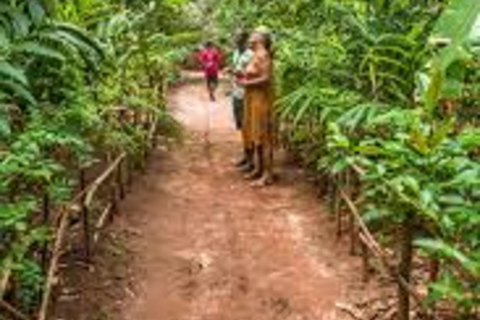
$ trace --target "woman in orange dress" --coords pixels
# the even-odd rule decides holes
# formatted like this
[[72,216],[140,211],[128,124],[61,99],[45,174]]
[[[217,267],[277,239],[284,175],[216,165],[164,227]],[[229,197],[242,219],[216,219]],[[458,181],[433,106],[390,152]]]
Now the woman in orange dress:
[[251,36],[250,41],[250,46],[254,56],[246,69],[246,78],[240,82],[245,88],[245,103],[243,136],[247,147],[254,149],[254,163],[252,171],[249,173],[248,178],[258,180],[255,184],[261,186],[273,183],[273,155],[275,123],[274,122],[274,112],[273,107],[274,103],[273,84],[273,68],[271,48],[271,39],[268,33],[255,31]]

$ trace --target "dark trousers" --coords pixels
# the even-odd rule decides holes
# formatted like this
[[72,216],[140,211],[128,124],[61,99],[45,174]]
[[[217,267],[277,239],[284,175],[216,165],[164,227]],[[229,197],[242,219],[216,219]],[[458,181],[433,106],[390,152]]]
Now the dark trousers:
[[218,85],[218,75],[208,75],[206,78],[207,86],[210,91],[214,91]]
[[240,99],[236,97],[233,97],[233,110],[235,121],[236,126],[237,130],[241,130],[242,128],[243,120],[244,100],[245,99]]

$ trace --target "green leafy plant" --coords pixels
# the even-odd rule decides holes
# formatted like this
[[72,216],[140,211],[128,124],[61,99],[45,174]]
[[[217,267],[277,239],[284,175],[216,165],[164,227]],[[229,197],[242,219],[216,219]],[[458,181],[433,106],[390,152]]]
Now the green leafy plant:
[[[301,154],[306,163],[325,176],[334,176],[362,168],[360,197],[364,220],[379,236],[386,245],[395,245],[399,274],[409,282],[411,278],[412,256],[418,253],[442,266],[430,286],[427,302],[446,304],[458,317],[469,319],[476,316],[480,292],[479,287],[479,196],[478,127],[478,43],[479,2],[474,0],[448,1],[326,1],[257,1],[253,4],[242,1],[221,2],[215,14],[220,31],[227,34],[239,27],[254,27],[259,24],[266,24],[274,31],[275,43],[276,81],[279,93],[278,110],[288,131],[284,135],[288,144]],[[400,288],[398,319],[408,319],[410,315],[408,294]]]
[[164,97],[165,83],[176,70],[171,66],[181,59],[185,51],[177,48],[180,43],[188,45],[196,38],[185,36],[195,29],[181,19],[185,3],[159,0],[146,5],[143,1],[129,1],[122,4],[116,1],[90,0],[45,1],[39,0],[4,1],[0,5],[0,220],[0,278],[10,275],[9,285],[4,293],[11,303],[27,314],[35,311],[44,281],[44,271],[40,264],[40,249],[47,247],[51,240],[52,227],[43,207],[47,200],[51,213],[70,200],[77,189],[78,169],[125,150],[134,159],[144,151],[148,129],[119,114],[155,115],[162,133],[171,134],[176,125],[166,111]]

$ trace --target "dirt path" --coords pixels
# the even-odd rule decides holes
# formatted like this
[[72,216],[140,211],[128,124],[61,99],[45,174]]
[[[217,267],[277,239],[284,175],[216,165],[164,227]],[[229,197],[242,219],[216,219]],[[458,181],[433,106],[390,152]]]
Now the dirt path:
[[172,93],[170,103],[176,116],[188,129],[188,137],[182,146],[177,146],[162,158],[154,160],[143,188],[128,199],[123,208],[125,222],[138,235],[129,245],[135,252],[135,265],[142,271],[136,280],[136,292],[127,303],[124,313],[125,320],[319,320],[348,319],[336,311],[335,304],[346,299],[352,284],[358,283],[359,260],[348,257],[344,246],[335,242],[332,223],[307,183],[302,183],[302,173],[298,170],[278,163],[280,182],[275,186],[260,190],[250,188],[232,166],[239,148],[237,133],[233,130],[228,101],[223,94],[215,104],[208,101],[203,85],[188,84]]

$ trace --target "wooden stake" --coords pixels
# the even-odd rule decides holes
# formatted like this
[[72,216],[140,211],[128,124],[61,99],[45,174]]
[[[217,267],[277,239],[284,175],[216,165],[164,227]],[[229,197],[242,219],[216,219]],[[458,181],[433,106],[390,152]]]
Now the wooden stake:
[[8,286],[12,269],[13,265],[13,263],[9,258],[5,264],[5,265],[2,278],[0,282],[0,299],[2,299]]
[[126,178],[127,190],[130,191],[131,191],[132,181],[132,172],[133,168],[132,161],[132,156],[130,155],[128,155],[126,159]]
[[340,194],[349,209],[350,213],[354,215],[357,224],[359,228],[359,231],[364,234],[364,235],[377,253],[385,258],[386,254],[385,253],[381,248],[379,244],[378,244],[369,230],[366,226],[358,211],[358,210],[355,205],[348,196],[345,192],[344,190],[340,189]]
[[438,276],[440,271],[440,261],[438,258],[434,258],[430,260],[429,265],[429,281],[431,282],[435,282],[438,280]]
[[26,316],[26,315],[19,311],[15,308],[5,301],[0,299],[0,309],[4,309],[6,311],[11,315],[17,319],[24,320],[30,320],[30,318]]
[[82,168],[80,172],[80,191],[84,194],[81,198],[81,212],[83,229],[84,251],[84,255],[85,261],[89,262],[91,258],[90,232],[89,219],[89,207],[86,203],[86,186],[85,169]]
[[90,207],[91,204],[94,196],[99,188],[111,175],[118,166],[121,161],[126,157],[126,153],[123,153],[115,159],[110,165],[91,185],[87,193],[84,201],[86,206]]
[[103,211],[100,217],[95,226],[95,233],[93,239],[94,244],[96,244],[97,243],[99,239],[100,233],[109,217],[111,212],[112,206],[111,204],[108,204],[106,208]]
[[[410,284],[413,252],[413,236],[414,218],[414,214],[410,213],[405,216],[400,230],[398,242],[399,242],[399,255],[400,259],[399,268],[399,277],[408,284]],[[403,285],[399,283],[398,288],[398,320],[410,320],[410,295],[408,290]]]
[[112,208],[112,213],[114,214],[118,214],[119,212],[118,200],[116,187],[116,183],[112,180],[110,184],[110,201]]
[[125,191],[123,179],[123,167],[125,163],[125,159],[122,159],[117,169],[117,183],[119,190],[120,195],[120,199],[123,200],[125,199]]
[[356,253],[356,240],[357,230],[354,217],[351,213],[349,216],[349,224],[350,244],[350,253],[351,255],[355,255]]
[[334,214],[336,218],[336,227],[337,225],[336,234],[337,238],[340,238],[342,233],[342,213],[340,209],[339,188],[337,183],[334,179],[333,184],[333,208]]
[[[85,177],[81,178],[81,189],[80,193],[76,195],[72,201],[63,208],[59,213],[55,215],[55,219],[60,219],[59,226],[56,232],[55,239],[52,251],[52,257],[44,286],[41,306],[38,315],[37,320],[46,320],[48,313],[51,293],[56,281],[56,275],[60,258],[62,254],[62,249],[65,233],[67,229],[72,207],[79,202],[88,208],[92,200],[95,193],[104,180],[108,178],[114,169],[127,154],[123,153],[109,166],[109,168],[91,184],[87,187],[85,187]],[[8,277],[3,276],[5,277],[8,281]]]
[[[356,252],[356,247],[357,235],[358,231],[356,225],[354,216],[351,213],[348,218],[349,222],[350,247],[350,254],[355,256]],[[353,193],[352,178],[352,173],[349,169],[345,174],[345,183],[346,189],[348,193],[349,198],[352,198]]]
[[362,241],[360,241],[361,251],[362,255],[363,269],[363,281],[366,282],[368,281],[370,272],[370,268],[369,261],[367,245]]
[[[43,195],[42,212],[42,223],[45,227],[47,225],[50,217],[50,198],[48,192],[45,192],[44,197]],[[41,254],[41,262],[42,270],[46,271],[48,259],[48,243],[44,243]]]
[[[366,247],[377,258],[380,263],[381,271],[385,276],[389,276],[395,279],[399,287],[399,292],[401,287],[403,291],[408,293],[408,295],[414,298],[414,300],[419,307],[426,312],[428,311],[427,307],[422,302],[420,295],[412,287],[409,280],[404,279],[400,272],[390,265],[387,261],[391,258],[380,246],[366,226],[358,212],[356,207],[343,190],[340,190],[340,194],[357,221],[359,229],[359,238]],[[435,320],[435,317],[431,318]]]
[[59,260],[62,254],[61,249],[63,245],[64,235],[67,228],[70,214],[68,210],[62,214],[60,224],[56,234],[55,241],[52,254],[52,258],[45,283],[43,292],[44,292],[40,310],[39,313],[38,320],[46,320],[48,312],[49,305],[51,292],[54,285],[56,281],[55,278],[57,272]]
[[333,180],[333,177],[327,175],[326,180],[325,178],[327,184],[326,189],[327,187],[327,193],[329,201],[329,210],[330,214],[335,216],[335,203],[334,198],[335,188],[335,184]]

